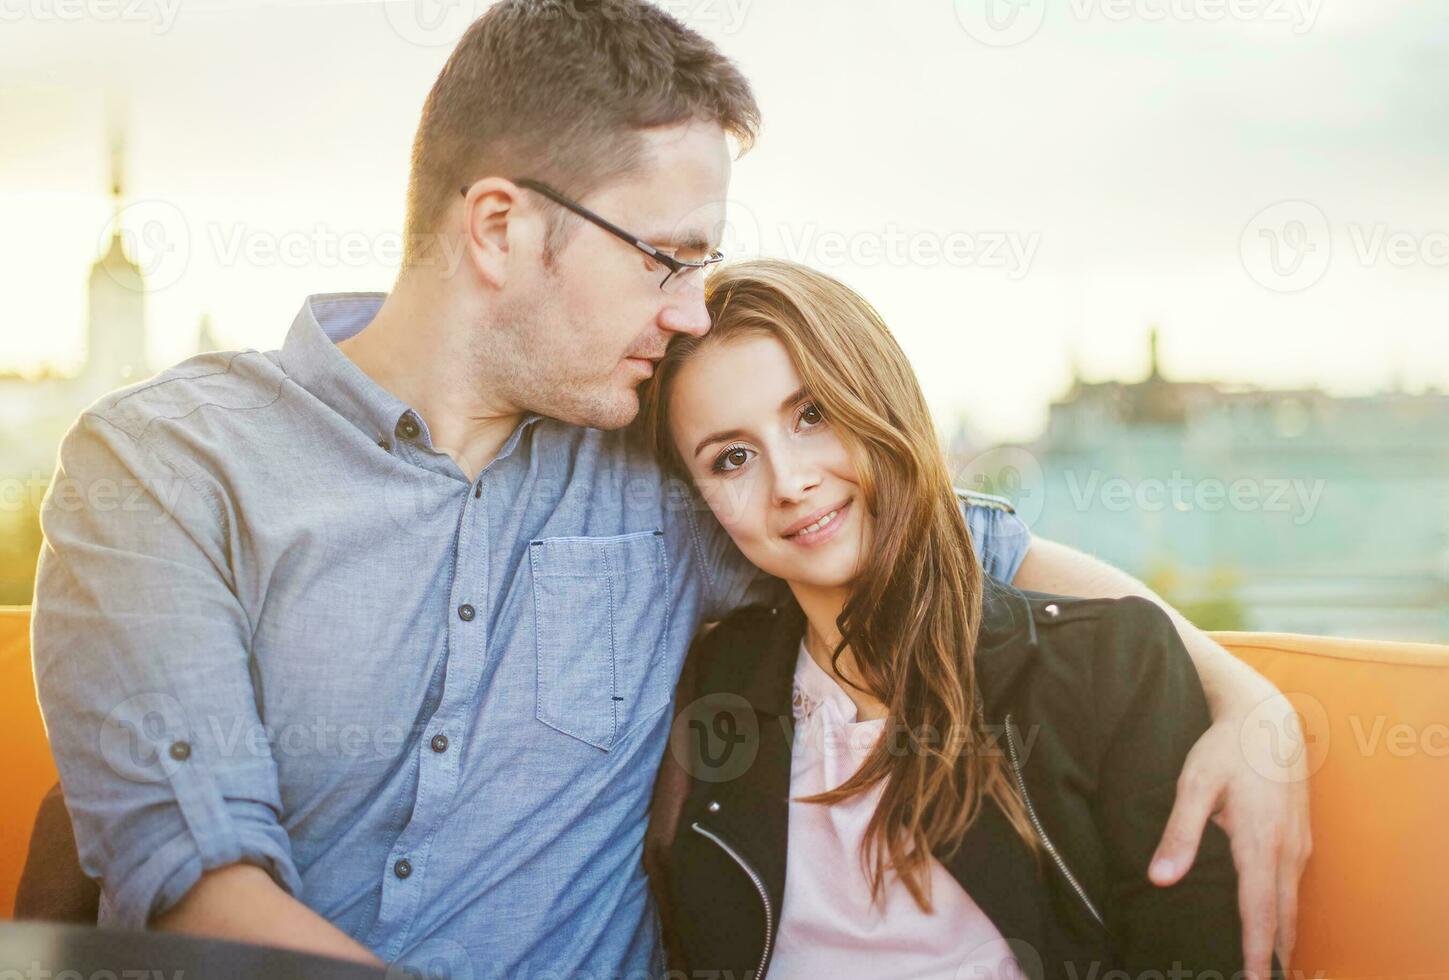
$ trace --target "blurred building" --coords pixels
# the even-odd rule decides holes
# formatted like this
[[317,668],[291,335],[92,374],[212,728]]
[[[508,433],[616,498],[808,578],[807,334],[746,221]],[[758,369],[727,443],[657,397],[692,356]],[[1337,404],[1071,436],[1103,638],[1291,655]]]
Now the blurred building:
[[1040,500],[1017,500],[1035,533],[1076,546],[1144,578],[1214,627],[1431,641],[1449,639],[1449,394],[1389,392],[1365,397],[1333,397],[1317,390],[1276,390],[1171,381],[1160,372],[1154,330],[1150,373],[1140,382],[1088,383],[1077,377],[1063,399],[1051,406],[1046,431],[1024,451],[1017,479],[1019,496],[1039,492]]
[[[113,144],[111,194],[115,216],[108,249],[93,263],[88,280],[88,321],[86,333],[86,361],[77,375],[0,373],[0,478],[33,480],[38,472],[47,480],[55,468],[57,448],[65,432],[83,410],[105,393],[145,378],[151,373],[147,362],[146,289],[141,270],[129,254],[119,218],[125,200],[122,142]],[[202,317],[198,332],[198,351],[217,349],[209,317]],[[31,329],[46,329],[46,324],[34,324]]]

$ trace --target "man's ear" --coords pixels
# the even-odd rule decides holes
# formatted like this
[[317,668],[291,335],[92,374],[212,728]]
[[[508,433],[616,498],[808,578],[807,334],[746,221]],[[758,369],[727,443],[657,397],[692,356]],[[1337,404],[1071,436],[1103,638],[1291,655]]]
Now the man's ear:
[[465,247],[468,259],[483,280],[497,289],[505,286],[510,270],[517,276],[518,264],[540,248],[541,225],[537,220],[529,220],[521,213],[522,191],[515,184],[502,178],[488,177],[473,183],[464,196]]

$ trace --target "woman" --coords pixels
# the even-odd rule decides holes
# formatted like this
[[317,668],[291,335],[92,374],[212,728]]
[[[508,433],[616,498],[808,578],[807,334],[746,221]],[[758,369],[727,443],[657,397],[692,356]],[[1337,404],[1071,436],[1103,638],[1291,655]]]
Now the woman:
[[674,962],[689,969],[756,977],[1104,977],[1116,969],[1223,973],[1242,969],[1235,878],[1225,835],[1209,824],[1193,871],[1173,888],[1155,888],[1145,874],[1188,751],[1210,719],[1198,678],[1166,614],[1145,599],[1085,600],[1027,595],[984,577],[971,545],[924,399],[905,356],[874,309],[843,284],[799,265],[761,259],[723,268],[707,284],[712,331],[675,341],[658,369],[643,425],[657,452],[696,488],[746,557],[788,585],[791,598],[774,608],[739,611],[696,645],[677,701],[682,710],[656,796],[651,838],[666,841],[664,860],[651,869]]

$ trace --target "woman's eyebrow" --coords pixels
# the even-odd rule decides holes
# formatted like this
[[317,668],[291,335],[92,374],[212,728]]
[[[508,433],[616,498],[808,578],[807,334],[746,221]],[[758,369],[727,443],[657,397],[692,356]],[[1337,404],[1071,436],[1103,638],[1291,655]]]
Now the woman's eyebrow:
[[[695,458],[709,445],[747,435],[744,430],[736,429],[725,430],[708,435],[697,444],[694,454]],[[779,410],[783,412],[807,397],[808,393],[806,388],[802,386],[782,401]]]

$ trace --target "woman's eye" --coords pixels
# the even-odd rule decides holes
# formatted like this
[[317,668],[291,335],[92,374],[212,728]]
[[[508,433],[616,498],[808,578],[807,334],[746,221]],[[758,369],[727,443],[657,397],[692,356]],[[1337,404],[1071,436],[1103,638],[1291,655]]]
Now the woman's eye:
[[735,470],[744,465],[752,455],[752,451],[743,447],[735,446],[724,450],[716,457],[713,467],[714,472],[727,472]]
[[801,422],[806,426],[816,426],[824,421],[823,416],[819,409],[813,403],[809,403],[801,410],[800,417]]

